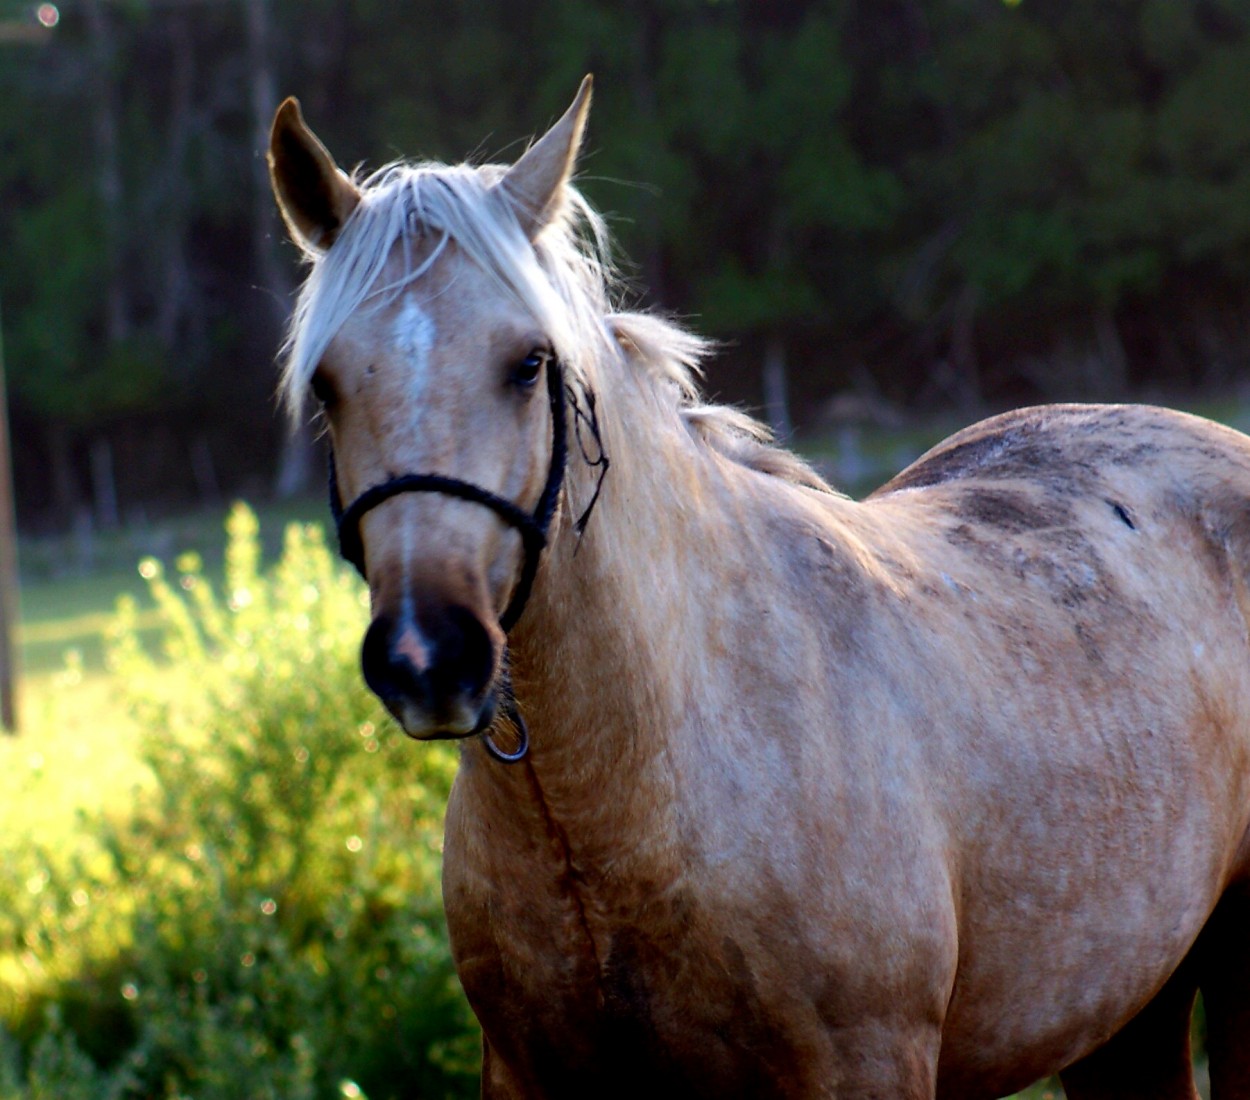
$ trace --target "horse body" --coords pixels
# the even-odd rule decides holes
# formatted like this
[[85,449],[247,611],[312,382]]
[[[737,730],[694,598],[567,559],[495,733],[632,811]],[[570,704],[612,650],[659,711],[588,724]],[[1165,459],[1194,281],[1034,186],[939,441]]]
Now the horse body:
[[[839,1066],[868,1059],[876,1096],[927,1095],[936,1068],[938,1095],[999,1097],[1098,1048],[1147,1004],[1186,956],[1227,884],[1248,869],[1250,656],[1240,594],[1246,558],[1237,526],[1249,521],[1250,451],[1233,433],[1151,409],[1069,409],[1020,413],[974,430],[990,456],[964,465],[958,444],[918,464],[862,505],[704,459],[737,507],[704,490],[705,511],[686,508],[668,531],[615,515],[615,495],[597,518],[603,535],[545,573],[513,658],[536,732],[532,769],[518,775],[467,751],[447,821],[446,906],[462,980],[520,1095],[622,1095],[655,1080],[678,1080],[690,1095],[838,1095]],[[1185,459],[1219,449],[1211,484],[1185,483]],[[714,592],[682,583],[709,554],[723,567]],[[1078,440],[1085,430],[1100,454],[1096,465]],[[694,651],[698,668],[674,665],[674,656]]]
[[[1250,1097],[1250,937],[1246,936],[1250,811],[1250,440],[1199,419],[1147,408],[1060,406],[1012,413],[959,433],[860,504],[832,492],[794,458],[760,443],[742,418],[696,405],[688,373],[699,341],[652,317],[610,314],[590,262],[568,243],[568,178],[586,112],[586,88],[572,110],[510,170],[392,176],[373,189],[343,177],[288,104],[278,115],[271,154],[276,188],[288,224],[316,262],[296,323],[288,396],[312,380],[325,403],[344,502],[406,471],[468,477],[490,495],[535,506],[564,406],[536,399],[535,379],[565,361],[575,447],[526,610],[506,639],[497,621],[516,589],[518,539],[486,507],[430,492],[390,497],[363,516],[359,533],[375,616],[363,649],[369,680],[412,736],[465,736],[489,728],[509,677],[533,737],[526,759],[508,767],[478,737],[466,740],[447,816],[443,891],[457,969],[484,1032],[484,1096],[625,1096],[656,1086],[693,1096],[996,1097],[1061,1068],[1070,1097],[1194,1097],[1187,1032],[1196,989],[1205,993],[1215,1096]],[[400,185],[399,230],[373,233]]]

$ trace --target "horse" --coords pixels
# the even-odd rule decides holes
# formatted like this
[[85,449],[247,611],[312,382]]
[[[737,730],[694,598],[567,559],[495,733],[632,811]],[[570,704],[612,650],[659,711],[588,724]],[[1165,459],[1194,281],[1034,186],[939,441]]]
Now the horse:
[[1195,1098],[1189,1026],[1198,991],[1204,996],[1213,1097],[1250,1096],[1250,438],[1197,417],[1148,406],[1067,404],[1018,409],[957,432],[862,501],[844,497],[743,413],[700,398],[706,341],[657,313],[619,309],[604,224],[572,183],[591,98],[588,77],[568,111],[511,165],[394,163],[369,175],[344,173],[289,99],[276,111],[268,156],[278,208],[310,265],[291,319],[279,392],[296,418],[317,400],[333,456],[331,495],[342,551],[367,580],[371,611],[361,650],[364,678],[413,739],[459,738],[460,763],[445,817],[444,907],[457,973],[483,1032],[483,1097],[634,1097],[651,1088],[691,1097],[992,1098],[1058,1071],[1070,1098]]

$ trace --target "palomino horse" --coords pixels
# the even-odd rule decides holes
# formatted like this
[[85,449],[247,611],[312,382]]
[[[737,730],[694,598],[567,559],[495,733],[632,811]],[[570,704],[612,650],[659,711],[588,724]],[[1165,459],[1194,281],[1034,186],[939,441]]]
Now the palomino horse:
[[1059,1069],[1070,1097],[1193,1097],[1188,1026],[1197,990],[1204,992],[1214,1097],[1250,1098],[1250,439],[1197,418],[1152,408],[1060,406],[1019,410],[959,432],[862,503],[838,494],[740,414],[698,403],[693,381],[701,340],[654,316],[611,311],[601,224],[569,182],[589,105],[588,82],[566,115],[512,167],[391,166],[362,181],[343,174],[288,100],[276,113],[270,155],[278,203],[312,265],[293,320],[283,388],[293,410],[311,389],[323,406],[336,463],[333,493],[344,551],[368,579],[373,617],[362,647],[365,677],[411,737],[465,739],[446,824],[444,899],[458,973],[484,1031],[483,1094],[489,1097],[709,1096],[994,1098]]

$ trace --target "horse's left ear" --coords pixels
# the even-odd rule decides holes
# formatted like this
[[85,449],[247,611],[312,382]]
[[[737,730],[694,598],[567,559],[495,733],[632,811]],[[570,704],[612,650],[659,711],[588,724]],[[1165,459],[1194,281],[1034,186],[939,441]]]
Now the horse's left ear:
[[294,241],[307,251],[321,252],[329,248],[360,199],[358,190],[304,121],[297,100],[292,97],[285,100],[277,109],[271,130],[268,160],[271,182],[280,211]]
[[574,170],[589,110],[592,88],[592,76],[586,75],[572,104],[565,113],[507,172],[499,184],[513,205],[522,228],[530,240],[534,240],[559,210],[563,197],[564,187]]

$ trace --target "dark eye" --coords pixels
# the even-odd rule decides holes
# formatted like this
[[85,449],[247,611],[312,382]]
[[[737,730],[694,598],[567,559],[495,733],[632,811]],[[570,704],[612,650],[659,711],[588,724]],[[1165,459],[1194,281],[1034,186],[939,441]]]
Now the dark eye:
[[310,388],[314,397],[323,408],[328,409],[334,405],[337,396],[333,384],[322,370],[318,368],[310,378]]
[[532,387],[540,377],[545,366],[551,358],[551,353],[543,349],[534,349],[524,358],[515,364],[510,375],[510,380],[514,385],[524,388]]

